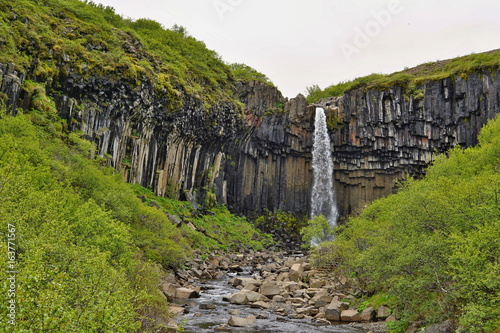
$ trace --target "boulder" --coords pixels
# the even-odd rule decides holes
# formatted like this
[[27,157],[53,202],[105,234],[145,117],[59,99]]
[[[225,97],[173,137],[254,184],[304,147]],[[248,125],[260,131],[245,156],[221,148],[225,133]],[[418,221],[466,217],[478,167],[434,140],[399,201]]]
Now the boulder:
[[379,307],[377,311],[377,318],[380,319],[384,320],[385,319],[391,314],[391,309],[383,305]]
[[451,333],[455,332],[454,326],[452,322],[449,320],[444,322],[436,324],[431,325],[425,328],[424,333]]
[[260,286],[262,283],[262,281],[255,279],[251,278],[247,278],[235,277],[231,282],[231,284],[235,287],[240,286],[240,285],[244,287],[251,284],[255,286]]
[[163,283],[162,286],[162,290],[165,295],[169,298],[175,298],[176,289],[181,287],[180,285],[169,283]]
[[230,326],[237,327],[245,327],[252,326],[256,321],[256,317],[252,316],[249,316],[245,318],[239,317],[232,315],[228,322],[228,323]]
[[287,292],[292,293],[300,289],[301,289],[301,285],[299,283],[295,282],[284,282],[283,285],[284,288]]
[[333,298],[329,305],[332,308],[338,309],[340,313],[341,312],[349,309],[349,304],[345,302],[341,302],[337,296]]
[[261,271],[266,272],[273,272],[277,270],[278,265],[275,263],[269,263],[271,264],[267,264],[263,266],[262,265]]
[[289,277],[291,281],[297,281],[301,280],[303,272],[303,268],[302,264],[298,263],[296,263],[292,265],[289,272]]
[[178,315],[183,313],[185,310],[185,308],[179,306],[169,305],[168,310],[169,313],[174,317]]
[[253,291],[247,291],[249,292],[245,292],[248,302],[267,301],[268,299],[267,297],[257,292]]
[[339,309],[330,305],[329,305],[325,307],[324,314],[324,318],[330,321],[340,321],[341,317],[340,318],[340,313]]
[[280,286],[275,282],[270,282],[268,283],[262,284],[260,288],[260,293],[265,296],[271,298],[281,293]]
[[364,321],[371,321],[375,320],[376,316],[376,311],[372,308],[374,307],[368,307],[361,312],[361,319]]
[[177,288],[175,292],[175,298],[182,298],[186,299],[193,298],[199,298],[200,296],[199,291],[194,289],[187,288],[181,287],[182,288]]
[[325,300],[320,298],[320,299],[317,300],[313,303],[315,307],[319,308],[322,307],[326,307],[329,303]]
[[248,284],[241,290],[244,291],[257,291],[259,288],[253,284]]
[[252,308],[270,309],[270,304],[266,302],[262,301],[258,301],[253,303],[249,306]]
[[229,297],[230,300],[229,300],[231,304],[237,304],[241,305],[246,304],[249,302],[247,297],[247,293],[245,292],[237,292]]
[[341,311],[340,317],[341,321],[352,322],[358,322],[362,321],[361,315],[357,310],[351,309],[352,310],[347,310]]
[[282,296],[281,295],[277,295],[273,297],[272,300],[274,302],[281,303],[285,302],[286,299]]

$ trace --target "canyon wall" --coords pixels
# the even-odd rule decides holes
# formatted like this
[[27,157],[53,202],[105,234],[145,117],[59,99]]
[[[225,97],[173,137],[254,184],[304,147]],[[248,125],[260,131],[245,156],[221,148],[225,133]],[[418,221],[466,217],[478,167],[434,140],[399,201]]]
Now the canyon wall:
[[[66,121],[68,130],[81,132],[95,144],[102,162],[119,170],[127,181],[141,184],[159,194],[189,200],[207,208],[216,201],[226,205],[234,211],[246,214],[278,209],[305,214],[309,211],[312,180],[311,156],[315,106],[325,107],[329,123],[335,167],[334,174],[340,213],[346,215],[364,203],[395,191],[395,181],[409,175],[421,175],[436,152],[441,152],[458,144],[465,146],[476,144],[479,129],[500,110],[500,84],[495,73],[486,72],[428,82],[409,95],[399,86],[383,91],[357,89],[338,97],[322,100],[316,105],[309,105],[302,95],[286,100],[276,88],[252,81],[235,83],[235,94],[245,105],[244,115],[232,102],[220,102],[209,107],[194,97],[184,96],[178,109],[167,111],[168,97],[154,89],[154,82],[144,80],[138,85],[125,79],[110,80],[105,77],[85,78],[67,70],[58,75],[58,84],[48,83],[44,86],[46,94],[53,98],[59,116]],[[12,64],[0,64],[0,94],[13,114],[18,107],[28,110],[33,107],[34,93],[25,87],[26,80],[39,81],[32,73],[17,73]]]
[[497,72],[484,71],[469,75],[465,78],[458,76],[435,81],[429,81],[410,94],[400,87],[396,87],[383,91],[358,89],[347,93],[340,97],[321,101],[320,105],[327,110],[333,124],[331,134],[333,145],[332,149],[335,166],[335,175],[340,211],[344,214],[350,213],[364,203],[393,192],[396,186],[395,181],[410,175],[418,177],[422,175],[428,163],[432,161],[436,153],[441,153],[457,145],[466,147],[477,144],[477,136],[482,126],[500,112],[500,83]]

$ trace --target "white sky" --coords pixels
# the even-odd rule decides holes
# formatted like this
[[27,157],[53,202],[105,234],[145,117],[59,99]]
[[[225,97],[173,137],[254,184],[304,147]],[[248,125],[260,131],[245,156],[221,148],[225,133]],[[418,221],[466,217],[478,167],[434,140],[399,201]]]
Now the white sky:
[[190,35],[206,43],[208,48],[216,51],[227,62],[244,63],[267,75],[287,97],[294,97],[299,93],[305,94],[306,86],[317,84],[322,88],[339,82],[374,73],[389,73],[430,61],[440,60],[500,48],[500,1],[495,0],[279,0],[93,0],[99,3],[114,7],[117,13],[133,19],[148,18],[158,21],[167,28],[177,24],[185,27]]

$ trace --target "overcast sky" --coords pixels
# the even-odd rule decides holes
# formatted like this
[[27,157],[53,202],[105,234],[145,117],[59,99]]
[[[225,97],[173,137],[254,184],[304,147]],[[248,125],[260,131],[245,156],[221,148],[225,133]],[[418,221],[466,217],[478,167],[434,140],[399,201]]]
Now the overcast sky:
[[445,59],[500,48],[500,1],[494,0],[263,0],[94,0],[100,3],[114,7],[117,13],[133,19],[144,18],[154,19],[167,28],[177,24],[185,27],[190,35],[206,43],[207,47],[219,53],[225,61],[244,63],[267,75],[287,97],[294,97],[299,93],[305,94],[306,87],[316,84],[323,88],[329,85],[373,73],[391,73],[426,62]]

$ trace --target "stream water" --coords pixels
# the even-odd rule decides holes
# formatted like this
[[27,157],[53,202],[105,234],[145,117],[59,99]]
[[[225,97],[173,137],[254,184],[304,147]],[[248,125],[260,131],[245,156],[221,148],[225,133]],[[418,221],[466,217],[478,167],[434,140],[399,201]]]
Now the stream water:
[[[201,297],[197,299],[189,299],[185,304],[187,313],[178,318],[177,322],[184,322],[183,327],[185,333],[226,332],[279,333],[287,333],[289,332],[300,333],[334,332],[339,333],[359,333],[364,331],[357,329],[345,324],[329,325],[318,323],[309,319],[291,319],[285,316],[278,315],[270,310],[251,308],[247,305],[236,305],[223,301],[223,297],[234,293],[239,290],[228,284],[230,278],[237,274],[230,273],[219,280],[211,280],[201,281],[197,284],[202,287]],[[238,317],[246,317],[251,315],[258,318],[255,324],[250,327],[233,327],[226,325],[233,311],[239,311]],[[200,309],[201,304],[215,306],[215,309]],[[239,275],[250,277],[249,271]]]

